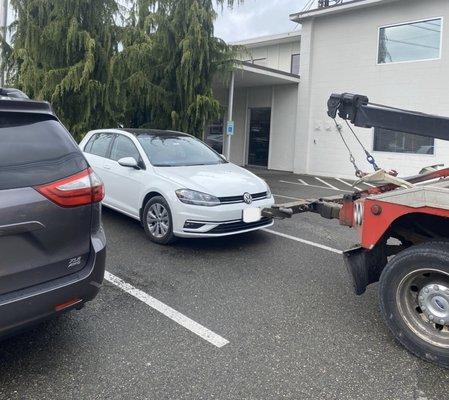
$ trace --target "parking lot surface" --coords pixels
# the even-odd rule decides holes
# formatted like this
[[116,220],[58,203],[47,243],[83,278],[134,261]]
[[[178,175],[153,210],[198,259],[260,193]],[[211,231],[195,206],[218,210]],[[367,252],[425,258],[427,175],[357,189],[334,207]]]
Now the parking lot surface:
[[[0,399],[312,399],[448,399],[449,372],[416,359],[393,341],[378,312],[377,287],[373,285],[362,298],[354,295],[339,252],[357,242],[354,232],[316,215],[302,215],[286,221],[277,221],[272,229],[234,237],[202,240],[181,240],[168,248],[148,242],[138,222],[106,209],[103,218],[108,240],[107,280],[98,298],[84,309],[45,323],[28,332],[0,343]],[[258,174],[268,181],[278,202],[332,195],[352,190],[348,181],[257,170]]]

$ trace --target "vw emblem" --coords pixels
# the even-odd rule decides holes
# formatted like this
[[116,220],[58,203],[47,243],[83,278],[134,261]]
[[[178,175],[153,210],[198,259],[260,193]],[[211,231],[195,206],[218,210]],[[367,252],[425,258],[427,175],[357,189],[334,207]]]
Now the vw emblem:
[[252,195],[249,193],[244,193],[243,198],[243,199],[246,204],[251,204],[253,201]]

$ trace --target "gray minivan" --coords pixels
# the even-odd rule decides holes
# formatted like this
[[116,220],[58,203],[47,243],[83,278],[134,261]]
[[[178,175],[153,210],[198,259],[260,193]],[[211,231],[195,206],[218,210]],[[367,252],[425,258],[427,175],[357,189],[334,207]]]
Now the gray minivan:
[[95,298],[103,281],[105,266],[105,237],[101,223],[101,201],[104,196],[104,185],[91,169],[76,143],[55,115],[50,105],[44,102],[31,101],[23,94],[14,89],[0,89],[0,339],[21,329],[68,310],[82,308],[85,303]]

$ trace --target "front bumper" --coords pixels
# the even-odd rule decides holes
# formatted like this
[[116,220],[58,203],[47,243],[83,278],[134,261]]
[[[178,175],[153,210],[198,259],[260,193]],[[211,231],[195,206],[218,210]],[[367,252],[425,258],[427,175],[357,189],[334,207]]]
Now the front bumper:
[[274,203],[273,197],[254,201],[250,206],[244,203],[230,204],[226,204],[215,207],[206,207],[185,205],[173,215],[174,221],[174,234],[179,237],[216,237],[233,235],[252,231],[268,227],[273,225],[273,220],[270,218],[263,218],[259,221],[252,223],[243,223],[243,210],[246,208],[252,208],[256,207],[261,209],[270,208]]
[[[68,311],[74,308],[81,308],[85,303],[94,299],[98,293],[103,281],[105,268],[106,247],[105,233],[101,230],[92,237],[92,250],[85,268],[75,274],[70,275],[48,282],[0,296],[0,339],[3,339],[15,333],[61,313]],[[79,298],[79,303],[61,310],[57,310],[57,306],[70,302]]]

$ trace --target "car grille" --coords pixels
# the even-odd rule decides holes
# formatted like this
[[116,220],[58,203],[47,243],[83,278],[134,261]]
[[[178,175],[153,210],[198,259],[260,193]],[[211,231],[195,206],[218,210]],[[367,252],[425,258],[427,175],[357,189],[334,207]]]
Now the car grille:
[[[242,203],[244,202],[243,195],[238,196],[223,197],[219,197],[221,204],[225,204]],[[260,192],[262,193],[251,194],[253,201],[264,199],[267,197],[267,192]]]
[[264,217],[260,221],[252,223],[246,223],[242,221],[237,222],[233,223],[223,224],[217,226],[211,230],[206,233],[209,234],[216,234],[231,233],[255,228],[262,227],[269,224],[273,221],[271,218]]

